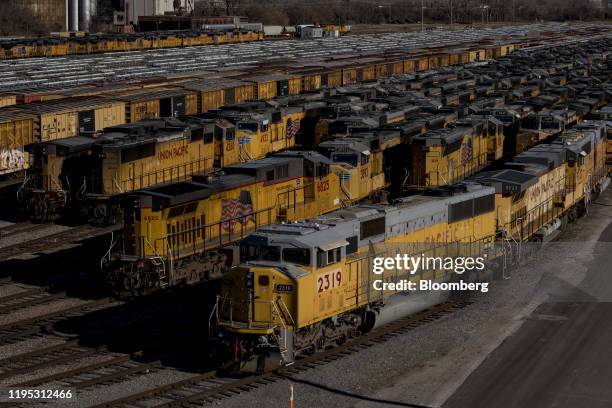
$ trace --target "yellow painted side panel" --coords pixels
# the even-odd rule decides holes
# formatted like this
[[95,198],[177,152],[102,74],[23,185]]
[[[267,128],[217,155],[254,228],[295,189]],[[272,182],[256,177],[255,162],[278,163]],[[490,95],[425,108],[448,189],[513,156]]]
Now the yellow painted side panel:
[[3,107],[15,105],[17,102],[17,97],[14,95],[3,95],[5,96],[0,96],[0,108]]
[[160,106],[159,99],[158,99],[148,101],[132,103],[130,108],[131,114],[131,123],[142,120],[147,119],[156,118],[160,116]]
[[289,80],[289,94],[293,95],[300,94],[302,91],[302,78],[298,77],[299,78],[294,78]]
[[212,110],[217,109],[224,105],[225,97],[225,90],[217,90],[215,91],[202,92],[201,95],[202,101],[201,105],[202,109],[201,108],[202,113]]
[[391,65],[391,74],[395,75],[398,74],[404,73],[404,63],[402,62],[396,62]]
[[342,86],[342,80],[343,76],[341,71],[337,71],[335,72],[331,72],[327,74],[327,86],[331,88],[334,87]]
[[342,85],[344,85],[353,84],[357,82],[357,70],[355,69],[343,69],[342,72]]
[[105,191],[109,194],[114,194],[136,190],[163,183],[173,183],[185,180],[194,173],[210,172],[213,168],[214,154],[214,143],[204,144],[201,140],[193,142],[186,140],[175,140],[158,143],[156,147],[156,151],[154,156],[125,163],[121,163],[119,157],[116,158],[118,167],[114,172],[111,168],[105,168],[104,179]]
[[29,154],[24,150],[24,146],[33,142],[32,119],[20,120],[12,122],[0,123],[0,175],[7,174],[27,169],[29,166]]
[[316,74],[318,75],[308,75],[303,77],[303,90],[306,91],[312,91],[317,90],[321,88],[321,75]]
[[41,141],[46,141],[60,139],[77,135],[78,129],[78,116],[77,112],[68,112],[70,113],[48,114],[41,115]]
[[117,102],[110,106],[101,108],[95,110],[95,127],[96,131],[100,131],[107,127],[124,124],[126,123],[125,116],[125,112],[124,103]]
[[415,69],[416,65],[415,60],[405,60],[403,63],[403,72],[406,73],[410,73],[415,72],[416,68]]
[[275,81],[271,81],[269,82],[257,83],[257,92],[256,99],[270,99],[274,98],[277,94],[277,86]]
[[192,115],[200,113],[198,107],[198,97],[197,93],[190,93],[185,96],[185,114],[190,115]]

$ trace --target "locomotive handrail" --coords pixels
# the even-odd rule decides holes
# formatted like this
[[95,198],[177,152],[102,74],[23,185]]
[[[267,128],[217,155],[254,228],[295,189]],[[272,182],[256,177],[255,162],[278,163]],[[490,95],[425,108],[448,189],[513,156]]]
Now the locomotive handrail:
[[[187,179],[190,175],[207,169],[206,164],[213,159],[207,158],[203,158],[201,159],[193,160],[189,162],[167,167],[142,174],[136,177],[131,177],[118,181],[125,187],[127,187],[129,192],[137,189],[135,180],[140,180],[139,188],[142,188],[165,181],[171,182],[178,181],[182,179]],[[175,179],[174,172],[178,169],[178,174]],[[121,192],[125,191],[125,188],[118,187]],[[166,179],[166,172],[169,172],[169,179]],[[197,167],[194,171],[193,165],[197,163]],[[152,178],[154,178],[154,183],[150,183]],[[183,176],[181,176],[181,169],[183,169]],[[130,183],[132,184],[132,189],[129,188]],[[161,179],[157,176],[161,174]],[[142,182],[147,181],[146,185]],[[188,167],[191,170],[188,172]]]
[[219,303],[220,295],[216,295],[216,299],[215,304],[213,307],[209,316],[209,322],[208,326],[209,330],[209,338],[213,337],[212,336],[212,325],[211,323],[213,319],[213,315],[215,316],[217,325],[220,321],[218,312],[219,310]]
[[278,298],[277,301],[281,306],[281,310],[285,309],[284,310],[284,311],[288,316],[290,320],[292,326],[295,326],[295,322],[287,306],[284,301],[280,298]]
[[[236,217],[224,219],[216,222],[174,233],[168,234],[164,237],[156,239],[154,247],[158,249],[158,243],[161,243],[162,248],[167,246],[171,256],[174,260],[175,256],[172,252],[172,248],[176,248],[176,257],[180,257],[180,252],[182,248],[187,250],[191,247],[193,252],[190,254],[194,255],[199,252],[220,247],[229,244],[245,237],[246,233],[252,233],[258,229],[258,224],[257,216],[267,212],[269,220],[272,216],[271,212],[276,207],[273,206]],[[193,234],[203,237],[200,243],[195,243],[192,245],[174,244],[175,241],[180,242],[179,236],[193,236]],[[232,230],[225,234],[221,233],[223,224],[229,224],[239,222],[241,226],[241,230],[236,236],[232,237]],[[206,231],[218,226],[220,234],[209,241],[205,241]],[[256,227],[245,229],[243,223],[239,220],[247,220],[252,217]]]

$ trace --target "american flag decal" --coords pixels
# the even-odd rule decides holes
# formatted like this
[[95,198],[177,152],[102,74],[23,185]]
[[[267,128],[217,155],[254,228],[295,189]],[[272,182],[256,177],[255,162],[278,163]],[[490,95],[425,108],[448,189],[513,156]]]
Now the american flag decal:
[[222,200],[222,213],[221,220],[222,229],[226,231],[232,231],[237,223],[239,223],[243,226],[247,225],[249,221],[255,222],[255,218],[251,196],[250,192],[246,191],[241,191],[239,199],[228,199]]
[[465,165],[472,161],[473,157],[473,152],[472,139],[473,138],[469,137],[467,142],[464,147],[462,153],[462,165]]
[[290,118],[288,118],[286,126],[286,136],[288,139],[292,138],[296,136],[300,128],[300,122],[301,121]]

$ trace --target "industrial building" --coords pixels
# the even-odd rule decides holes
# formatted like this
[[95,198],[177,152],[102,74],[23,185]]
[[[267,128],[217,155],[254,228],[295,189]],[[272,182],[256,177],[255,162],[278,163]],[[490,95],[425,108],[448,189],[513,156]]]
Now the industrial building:
[[62,30],[66,29],[67,23],[67,0],[8,0],[12,5],[29,9],[38,20],[48,26],[53,30]]
[[193,11],[193,0],[125,0],[125,5],[124,9],[125,17],[125,21],[135,25],[139,23],[139,18],[142,16],[162,16],[168,13],[173,13],[176,11],[181,10],[186,13]]

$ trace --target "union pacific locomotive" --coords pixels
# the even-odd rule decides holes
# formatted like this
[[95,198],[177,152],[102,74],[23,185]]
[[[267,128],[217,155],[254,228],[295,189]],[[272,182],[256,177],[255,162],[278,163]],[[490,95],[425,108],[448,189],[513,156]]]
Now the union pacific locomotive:
[[345,341],[382,323],[444,301],[450,293],[425,291],[414,293],[372,289],[373,279],[381,279],[386,282],[430,280],[436,282],[450,282],[459,275],[440,267],[411,273],[393,267],[384,271],[380,278],[372,274],[374,257],[393,257],[397,255],[455,257],[477,255],[502,264],[514,255],[506,250],[510,245],[494,245],[498,243],[551,240],[566,222],[573,222],[587,207],[593,195],[605,189],[610,182],[606,165],[607,122],[590,122],[582,124],[551,142],[534,147],[520,154],[500,170],[481,172],[468,181],[427,190],[424,194],[401,199],[390,205],[356,205],[304,221],[264,227],[241,242],[240,251],[242,265],[230,271],[222,281],[222,292],[213,311],[211,325],[224,335],[217,338],[228,350],[226,356],[240,369],[257,365],[256,370],[264,370],[266,357],[276,351],[283,364],[289,364],[297,358]]
[[[274,154],[264,159],[224,167],[222,172],[209,175],[201,173],[191,175],[191,181],[140,190],[126,196],[118,196],[117,205],[122,202],[125,212],[123,242],[115,244],[105,258],[110,283],[120,293],[140,293],[184,283],[192,283],[221,276],[221,272],[236,264],[238,257],[225,247],[236,242],[258,227],[281,221],[291,221],[325,213],[360,202],[384,202],[388,200],[394,165],[386,156],[392,149],[400,152],[415,141],[400,130],[374,129],[320,143],[319,152],[289,151]],[[469,118],[449,130],[454,146],[450,148],[433,135],[430,150],[441,153],[434,156],[439,168],[446,168],[455,159],[460,163],[451,176],[461,180],[473,174],[487,164],[489,140],[501,138],[499,128],[489,133],[490,117]],[[399,161],[395,168],[400,170],[404,163]],[[428,140],[426,132],[419,140]],[[436,169],[424,169],[434,175]]]
[[89,221],[98,224],[114,223],[120,215],[120,208],[109,204],[109,199],[118,195],[151,186],[182,181],[197,173],[209,173],[220,167],[265,157],[267,153],[293,148],[304,112],[299,107],[272,108],[259,104],[244,104],[200,116],[147,120],[125,125],[106,128],[103,133],[68,138],[27,146],[33,162],[26,181],[20,190],[20,197],[31,219],[42,222],[55,219],[66,213],[77,214]]
[[272,224],[278,220],[291,221],[330,212],[340,207],[339,180],[330,170],[331,161],[317,152],[288,152],[275,154],[266,159],[225,167],[222,174],[192,176],[192,180],[138,191],[122,198],[124,210],[124,230],[121,243],[115,243],[105,257],[109,279],[116,291],[137,294],[182,283],[192,283],[219,277],[232,263],[232,251],[218,250],[237,241],[264,225]]

